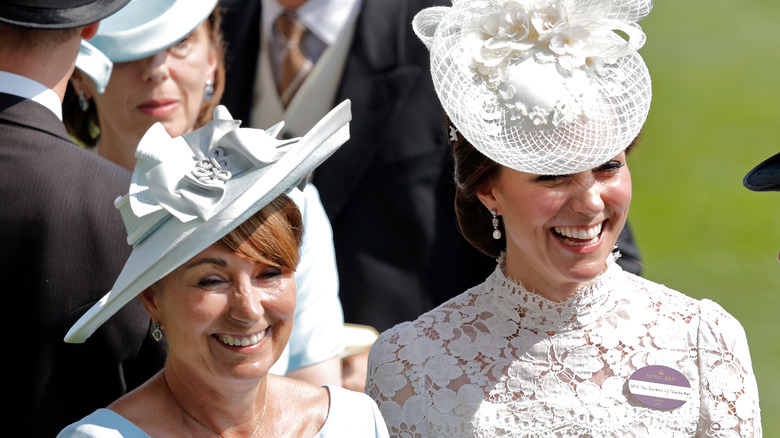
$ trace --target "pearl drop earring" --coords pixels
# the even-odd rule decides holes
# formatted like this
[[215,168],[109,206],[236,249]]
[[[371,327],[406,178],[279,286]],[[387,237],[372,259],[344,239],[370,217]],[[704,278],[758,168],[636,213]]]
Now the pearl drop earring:
[[498,229],[499,221],[499,220],[497,216],[497,212],[495,210],[491,210],[492,219],[493,231],[492,236],[495,240],[499,240],[502,236],[502,232]]

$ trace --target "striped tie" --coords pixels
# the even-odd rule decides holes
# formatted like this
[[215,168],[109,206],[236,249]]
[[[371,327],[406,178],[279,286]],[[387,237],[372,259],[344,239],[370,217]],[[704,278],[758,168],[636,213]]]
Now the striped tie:
[[279,56],[281,63],[281,76],[278,80],[279,94],[285,108],[287,107],[298,89],[313,68],[313,63],[306,55],[301,47],[304,36],[308,31],[293,12],[286,11],[275,20],[275,26],[281,41],[281,52]]

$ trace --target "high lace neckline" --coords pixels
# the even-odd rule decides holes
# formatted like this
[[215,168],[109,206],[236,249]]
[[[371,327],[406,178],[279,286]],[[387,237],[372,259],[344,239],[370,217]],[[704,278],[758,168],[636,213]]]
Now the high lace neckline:
[[615,252],[608,257],[605,270],[597,277],[579,288],[573,296],[561,302],[552,301],[537,293],[526,289],[521,282],[505,275],[505,254],[499,258],[496,269],[486,281],[483,291],[492,297],[495,308],[523,328],[538,332],[558,332],[582,329],[613,307],[613,291],[610,279],[623,270],[616,262],[620,255]]

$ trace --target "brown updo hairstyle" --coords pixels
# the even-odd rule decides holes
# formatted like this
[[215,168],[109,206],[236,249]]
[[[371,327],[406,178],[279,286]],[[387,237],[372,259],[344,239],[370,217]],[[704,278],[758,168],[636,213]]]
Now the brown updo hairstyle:
[[[88,100],[90,104],[87,110],[83,111],[80,108],[78,95],[72,85],[68,83],[63,102],[63,120],[69,134],[88,147],[94,147],[98,144],[100,136],[100,123],[97,109],[93,99]],[[212,118],[213,109],[218,105],[225,88],[225,74],[224,43],[221,28],[221,9],[218,4],[207,19],[211,43],[216,57],[217,65],[213,86],[214,90],[211,99],[203,101],[193,129],[197,129],[207,124]]]
[[296,204],[287,195],[280,195],[224,237],[217,242],[238,254],[271,266],[288,269],[294,271],[298,264],[300,255],[299,251],[302,240],[303,230],[301,214]]
[[[479,199],[477,195],[479,189],[493,181],[499,174],[501,166],[478,151],[466,140],[452,123],[449,118],[445,116],[450,144],[454,160],[454,177],[456,186],[455,201],[455,210],[458,223],[461,233],[469,243],[486,255],[497,258],[506,247],[505,236],[498,239],[492,238],[492,215]],[[499,221],[499,230],[501,225]]]

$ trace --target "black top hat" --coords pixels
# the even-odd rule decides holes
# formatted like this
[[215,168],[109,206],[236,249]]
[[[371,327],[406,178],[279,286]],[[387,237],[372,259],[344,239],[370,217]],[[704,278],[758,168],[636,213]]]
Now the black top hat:
[[52,29],[64,29],[80,27],[96,22],[112,14],[127,4],[131,0],[1,0],[0,5],[0,22],[27,28]]
[[780,152],[761,163],[749,172],[743,179],[743,185],[747,188],[753,191],[780,191]]

